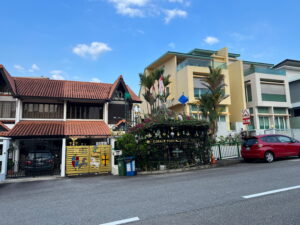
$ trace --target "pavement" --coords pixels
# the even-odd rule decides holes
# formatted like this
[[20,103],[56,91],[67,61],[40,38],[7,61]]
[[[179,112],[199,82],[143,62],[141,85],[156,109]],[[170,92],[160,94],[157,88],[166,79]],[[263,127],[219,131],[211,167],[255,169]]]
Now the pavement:
[[[282,160],[269,164],[260,162],[250,163],[243,162],[222,167],[218,167],[205,170],[196,170],[179,173],[130,177],[104,176],[94,177],[86,177],[19,183],[0,184],[0,224],[6,225],[15,224],[33,225],[56,224],[119,224],[114,221],[130,221],[139,220],[130,224],[201,224],[215,225],[219,224],[238,225],[258,225],[262,224],[287,225],[300,225],[300,159],[296,159]],[[243,198],[254,194],[257,197]],[[264,194],[257,196],[258,192]]]

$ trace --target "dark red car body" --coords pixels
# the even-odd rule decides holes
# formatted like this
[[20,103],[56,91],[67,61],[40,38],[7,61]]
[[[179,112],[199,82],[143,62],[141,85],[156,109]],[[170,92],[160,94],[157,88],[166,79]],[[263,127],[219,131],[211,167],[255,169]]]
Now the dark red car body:
[[279,158],[294,156],[300,156],[300,142],[293,138],[283,135],[277,135],[274,134],[270,135],[261,135],[248,138],[244,139],[244,140],[241,152],[242,157],[247,161],[251,159],[264,159],[268,162],[272,162],[274,159]]

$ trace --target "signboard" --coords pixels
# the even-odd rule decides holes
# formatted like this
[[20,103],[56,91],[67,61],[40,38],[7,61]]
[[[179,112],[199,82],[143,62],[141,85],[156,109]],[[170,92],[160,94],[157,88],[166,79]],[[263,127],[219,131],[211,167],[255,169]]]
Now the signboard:
[[243,124],[245,125],[249,125],[251,123],[250,120],[250,113],[249,109],[244,109],[243,111],[242,109]]

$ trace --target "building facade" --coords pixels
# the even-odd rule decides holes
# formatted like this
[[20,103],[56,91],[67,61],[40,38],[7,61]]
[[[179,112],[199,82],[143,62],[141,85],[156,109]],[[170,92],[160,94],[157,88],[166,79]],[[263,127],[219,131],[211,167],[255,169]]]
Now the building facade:
[[274,68],[279,69],[283,69],[286,71],[286,75],[289,83],[290,95],[291,101],[290,116],[291,114],[290,120],[290,124],[291,128],[294,128],[299,129],[300,127],[300,96],[299,92],[300,88],[300,61],[298,60],[287,59],[283,61],[274,66]]
[[[222,101],[220,105],[222,109],[222,114],[219,119],[219,135],[226,135],[228,130],[233,129],[239,130],[243,128],[241,111],[246,108],[244,86],[243,65],[242,61],[238,59],[239,54],[229,53],[226,47],[217,51],[195,49],[187,53],[172,52],[168,52],[156,60],[145,68],[145,73],[148,74],[153,70],[163,68],[164,70],[164,75],[170,75],[170,79],[171,83],[167,90],[170,94],[167,104],[168,108],[178,113],[189,115],[198,118],[202,117],[199,108],[196,104],[201,94],[205,93],[207,89],[202,83],[203,78],[209,74],[209,66],[221,68],[224,77],[225,89],[225,94],[230,96]],[[187,104],[181,104],[178,100],[182,94],[189,98]],[[147,104],[144,100],[141,106],[142,114],[147,114]],[[139,95],[142,100],[144,91],[141,87]]]
[[248,128],[248,130],[254,130],[258,133],[262,133],[266,130],[273,129],[284,130],[290,128],[289,115],[289,109],[291,106],[289,86],[288,79],[286,75],[286,71],[281,69],[273,68],[273,64],[244,61],[244,75],[246,103],[251,115],[251,123]]
[[[41,162],[48,153],[53,171],[62,176],[66,176],[66,168],[72,165],[76,169],[87,165],[86,159],[80,161],[76,148],[73,158],[68,159],[68,145],[69,146],[99,146],[103,145],[110,146],[112,141],[111,128],[120,121],[127,121],[126,126],[130,126],[133,120],[133,116],[132,109],[134,104],[140,104],[140,100],[124,81],[121,75],[113,84],[99,83],[56,80],[51,80],[47,78],[32,78],[12,77],[2,65],[0,65],[0,136],[10,139],[10,143],[7,166],[11,169],[7,172],[23,175],[32,163]],[[66,165],[67,160],[70,160],[70,165]],[[106,165],[107,159],[105,155],[104,160]],[[95,167],[100,162],[94,162]],[[95,147],[94,152],[98,149]]]

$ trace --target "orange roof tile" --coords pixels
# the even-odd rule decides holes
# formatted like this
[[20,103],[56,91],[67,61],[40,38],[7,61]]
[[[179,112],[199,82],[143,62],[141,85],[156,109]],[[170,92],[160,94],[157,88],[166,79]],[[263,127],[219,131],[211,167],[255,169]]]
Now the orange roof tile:
[[105,122],[101,121],[21,121],[14,126],[8,133],[8,136],[13,137],[36,136],[101,136],[106,137],[111,135],[110,129]]

